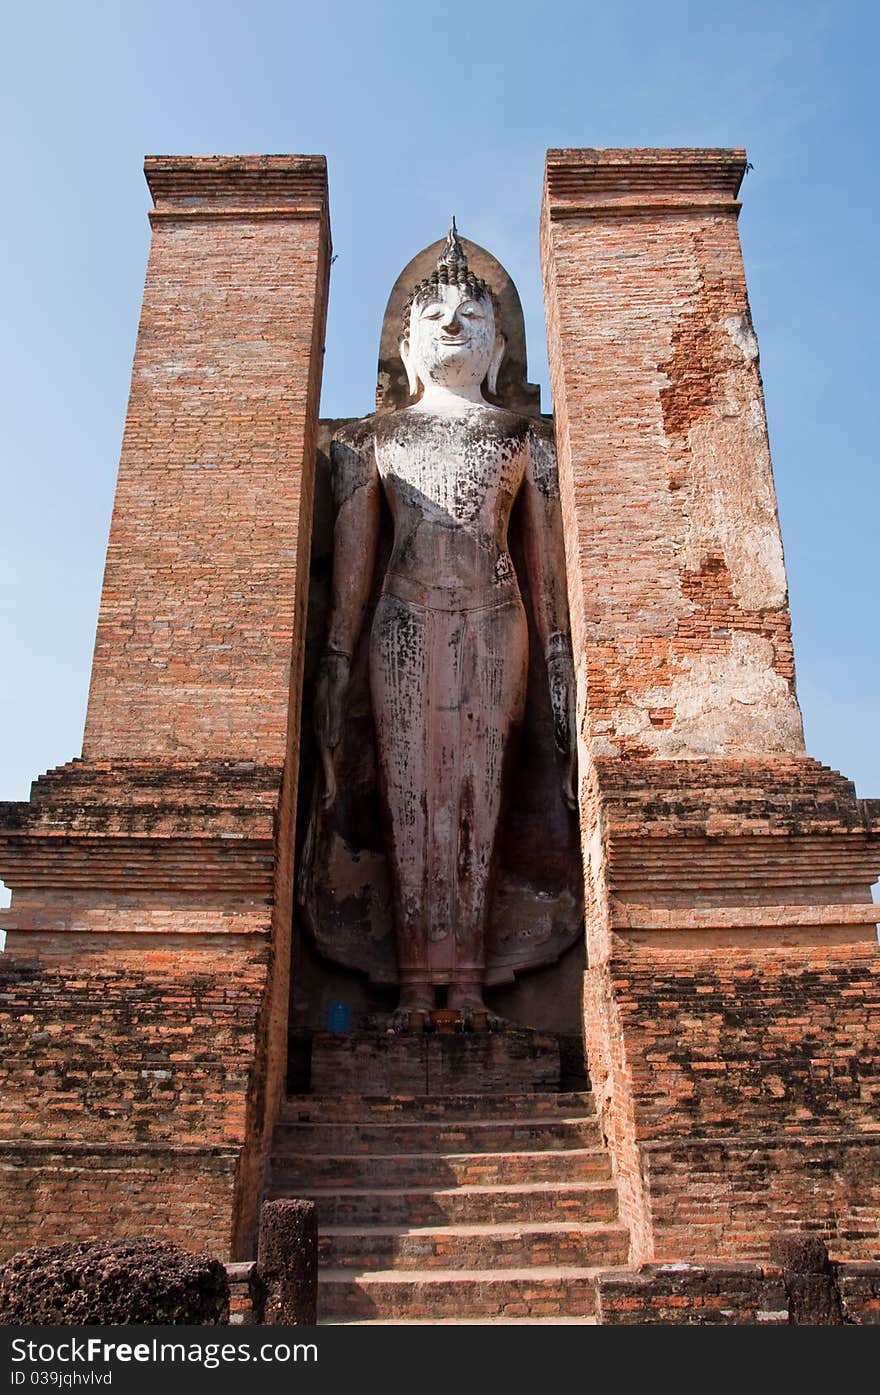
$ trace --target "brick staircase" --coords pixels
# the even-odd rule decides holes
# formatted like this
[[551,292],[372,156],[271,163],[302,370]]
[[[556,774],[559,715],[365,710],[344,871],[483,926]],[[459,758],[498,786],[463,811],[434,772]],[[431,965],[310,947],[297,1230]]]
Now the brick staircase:
[[289,1097],[275,1129],[269,1198],[306,1197],[317,1203],[319,1228],[319,1322],[593,1322],[595,1278],[596,1271],[627,1264],[628,1233],[617,1217],[617,1196],[589,1092],[402,1095],[379,1098],[351,1095]]

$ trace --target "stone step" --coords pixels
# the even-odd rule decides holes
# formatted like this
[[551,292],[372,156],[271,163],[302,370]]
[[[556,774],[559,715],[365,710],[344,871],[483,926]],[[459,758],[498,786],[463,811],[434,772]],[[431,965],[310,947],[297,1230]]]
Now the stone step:
[[628,1251],[628,1232],[619,1224],[574,1224],[563,1222],[547,1222],[534,1225],[510,1224],[400,1228],[328,1226],[319,1232],[319,1263],[332,1269],[384,1267],[389,1270],[432,1270],[523,1269],[529,1266],[616,1266],[626,1262]]
[[475,1152],[447,1153],[429,1152],[350,1155],[316,1153],[292,1156],[284,1152],[272,1155],[271,1190],[272,1197],[299,1196],[302,1189],[332,1188],[425,1188],[443,1190],[458,1186],[501,1186],[548,1182],[580,1182],[610,1178],[610,1163],[607,1152],[601,1148],[574,1147],[490,1153]]
[[358,1121],[376,1123],[392,1123],[435,1119],[445,1121],[467,1120],[475,1117],[487,1120],[501,1118],[557,1118],[561,1116],[594,1117],[595,1110],[592,1092],[509,1093],[505,1094],[393,1095],[381,1097],[309,1095],[289,1096],[281,1106],[279,1123],[289,1123]]
[[380,1271],[354,1276],[346,1269],[329,1269],[320,1272],[318,1295],[318,1322],[335,1319],[387,1321],[399,1318],[414,1322],[448,1318],[457,1319],[504,1318],[519,1321],[523,1319],[594,1316],[596,1303],[595,1276],[600,1270],[586,1267],[570,1268],[545,1266],[494,1273],[486,1270]]
[[[617,1191],[609,1181],[535,1182],[506,1186],[466,1186],[438,1189],[413,1187],[406,1189],[298,1189],[296,1196],[316,1202],[319,1226],[370,1225],[405,1226],[439,1224],[537,1222],[541,1221],[604,1222],[617,1220]],[[280,1193],[273,1192],[270,1199],[279,1199]]]
[[367,1155],[428,1152],[491,1153],[540,1149],[546,1151],[599,1145],[600,1140],[598,1122],[594,1119],[571,1115],[554,1118],[514,1117],[508,1118],[416,1121],[402,1120],[386,1123],[352,1121],[282,1122],[276,1126],[273,1147],[276,1155],[328,1154]]
[[468,1317],[426,1318],[390,1318],[345,1320],[345,1319],[318,1319],[318,1326],[335,1326],[394,1325],[402,1326],[417,1325],[490,1325],[494,1327],[501,1325],[598,1325],[598,1320],[595,1315],[584,1317],[551,1316],[547,1317],[502,1317],[498,1315],[487,1317],[482,1320]]

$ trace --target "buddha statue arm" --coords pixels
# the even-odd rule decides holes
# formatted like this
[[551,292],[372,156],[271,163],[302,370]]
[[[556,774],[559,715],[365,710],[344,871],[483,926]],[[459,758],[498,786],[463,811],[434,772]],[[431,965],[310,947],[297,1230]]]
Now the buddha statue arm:
[[529,434],[529,457],[523,485],[525,510],[524,551],[536,626],[546,662],[555,740],[563,765],[563,798],[570,808],[577,808],[576,772],[577,750],[575,715],[575,689],[568,610],[565,559],[553,428],[536,422]]
[[337,509],[334,536],[332,599],[328,635],[320,665],[315,695],[315,724],[325,777],[325,802],[331,802],[335,796],[335,776],[332,756],[341,739],[352,658],[362,626],[373,575],[380,519],[380,483],[376,466],[372,433],[364,433],[359,422],[355,428],[344,429],[331,443],[331,461],[334,499]]

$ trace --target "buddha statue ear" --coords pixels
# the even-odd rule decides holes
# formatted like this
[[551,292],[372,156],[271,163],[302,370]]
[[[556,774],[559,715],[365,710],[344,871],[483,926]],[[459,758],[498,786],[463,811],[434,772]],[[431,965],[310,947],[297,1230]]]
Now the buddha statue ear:
[[506,347],[506,339],[500,332],[496,334],[494,347],[486,378],[487,386],[490,393],[495,394],[497,390],[497,383],[499,371]]
[[406,374],[410,396],[414,399],[418,394],[421,386],[410,351],[410,342],[408,337],[404,336],[399,341],[399,352]]

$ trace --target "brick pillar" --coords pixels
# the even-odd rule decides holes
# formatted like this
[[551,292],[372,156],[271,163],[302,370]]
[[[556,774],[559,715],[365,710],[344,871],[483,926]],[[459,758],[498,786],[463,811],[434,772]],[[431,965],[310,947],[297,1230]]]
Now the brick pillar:
[[0,1129],[15,1149],[8,1198],[20,1186],[4,1231],[8,1250],[39,1240],[112,1233],[154,1233],[228,1257],[251,1249],[264,1154],[284,1080],[299,714],[317,426],[329,260],[326,166],[322,156],[148,158],[153,232],[103,587],[82,759],[39,779],[28,803],[0,808],[1,874],[14,891],[2,968],[8,997],[0,1064],[6,1087]]
[[176,757],[249,759],[268,764],[282,763],[287,753],[291,678],[299,679],[303,609],[306,605],[317,409],[322,364],[328,240],[325,161],[317,157],[153,159],[144,167],[154,200],[152,239],[104,578],[83,751],[85,759]]
[[794,689],[789,610],[757,355],[737,230],[737,192],[746,164],[741,151],[552,151],[548,154],[542,230],[554,398],[567,515],[573,620],[579,657],[588,680],[591,735],[596,754],[677,757],[802,752],[804,743]]
[[866,1256],[880,1201],[880,1170],[870,1102],[880,1087],[870,1020],[880,1001],[872,883],[877,874],[880,801],[856,801],[851,783],[806,758],[796,697],[785,578],[758,363],[737,230],[742,150],[569,150],[548,152],[542,215],[542,256],[578,690],[588,950],[585,1017],[590,1063],[639,1260],[763,1257],[773,1231],[808,1221],[820,1226],[837,1255]]

